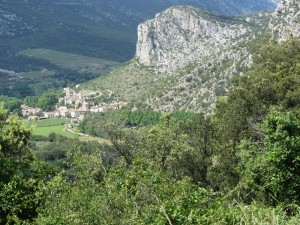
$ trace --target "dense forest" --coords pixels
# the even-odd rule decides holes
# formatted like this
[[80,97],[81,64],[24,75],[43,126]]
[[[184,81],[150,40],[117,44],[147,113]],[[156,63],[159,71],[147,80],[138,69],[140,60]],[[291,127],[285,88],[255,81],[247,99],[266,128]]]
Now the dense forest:
[[199,113],[186,113],[180,112],[165,114],[144,110],[129,111],[123,110],[90,116],[79,125],[82,131],[95,135],[108,137],[110,145],[72,141],[52,133],[48,139],[31,136],[31,130],[19,121],[18,117],[7,113],[1,105],[0,116],[1,131],[0,138],[0,163],[2,167],[0,174],[0,224],[203,224],[300,224],[300,64],[300,40],[291,39],[285,42],[266,44],[254,58],[254,64],[244,76],[233,78],[234,87],[225,95],[219,98],[213,114],[209,117]]

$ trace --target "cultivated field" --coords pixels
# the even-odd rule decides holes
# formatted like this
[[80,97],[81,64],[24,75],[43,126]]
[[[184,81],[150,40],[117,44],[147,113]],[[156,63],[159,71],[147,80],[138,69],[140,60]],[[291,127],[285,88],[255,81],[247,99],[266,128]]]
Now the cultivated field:
[[24,73],[24,76],[30,78],[38,78],[50,76],[54,75],[56,73],[53,71],[51,71],[47,69],[43,69],[39,71],[33,71]]
[[74,54],[48,49],[28,49],[18,53],[21,55],[43,59],[61,67],[73,70],[79,72],[84,72],[97,74],[107,72],[118,66],[120,63],[103,59],[98,58],[90,57]]

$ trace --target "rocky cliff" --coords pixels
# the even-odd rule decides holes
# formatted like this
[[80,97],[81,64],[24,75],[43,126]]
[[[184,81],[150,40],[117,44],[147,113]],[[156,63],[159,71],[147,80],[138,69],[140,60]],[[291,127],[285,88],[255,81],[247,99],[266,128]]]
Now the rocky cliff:
[[279,39],[281,41],[285,40],[291,36],[295,37],[299,37],[300,35],[300,1],[298,0],[282,0],[278,5],[275,11],[272,16],[272,18],[269,25],[271,31],[275,38]]
[[177,6],[169,9],[159,14],[153,19],[140,24],[138,28],[138,38],[136,56],[140,63],[149,66],[153,66],[166,71],[173,72],[195,61],[210,55],[222,54],[223,51],[230,46],[231,47],[243,41],[251,39],[255,29],[261,24],[259,20],[248,17],[242,18],[219,17],[192,7],[183,7]]

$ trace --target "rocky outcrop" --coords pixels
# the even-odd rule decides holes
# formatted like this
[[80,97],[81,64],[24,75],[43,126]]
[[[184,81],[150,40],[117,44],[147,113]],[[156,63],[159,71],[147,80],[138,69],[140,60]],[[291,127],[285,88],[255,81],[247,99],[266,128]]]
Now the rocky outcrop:
[[269,27],[275,39],[278,39],[279,41],[283,41],[287,39],[292,36],[295,37],[300,37],[300,1],[298,0],[282,0],[278,5],[275,11],[272,16],[272,18],[270,22]]
[[242,40],[249,39],[248,34],[253,31],[253,22],[250,18],[242,19],[215,16],[195,8],[189,7],[181,7],[177,6],[169,9],[159,14],[153,19],[140,24],[138,28],[138,38],[136,56],[140,63],[149,66],[154,66],[164,71],[173,72],[195,61],[210,55],[221,54],[226,48],[234,46]]

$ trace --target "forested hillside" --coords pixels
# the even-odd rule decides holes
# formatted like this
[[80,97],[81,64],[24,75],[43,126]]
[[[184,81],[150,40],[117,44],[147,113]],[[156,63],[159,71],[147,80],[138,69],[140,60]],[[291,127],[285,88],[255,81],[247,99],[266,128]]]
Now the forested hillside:
[[[109,146],[95,144],[87,147],[78,141],[72,145],[58,136],[52,135],[48,141],[31,142],[29,130],[21,125],[18,118],[8,115],[1,109],[0,160],[2,167],[0,174],[0,224],[7,224],[246,224],[300,224],[300,101],[300,42],[297,38],[280,43],[268,43],[255,54],[253,65],[246,74],[233,80],[233,87],[226,96],[220,97],[211,116],[205,116],[200,113],[159,114],[148,111],[109,113],[99,114],[95,120],[100,122],[89,127],[86,122],[81,126],[83,130],[87,127],[91,132],[104,127],[99,134],[111,140]],[[48,149],[57,149],[51,154]],[[57,151],[68,148],[68,152]]]

